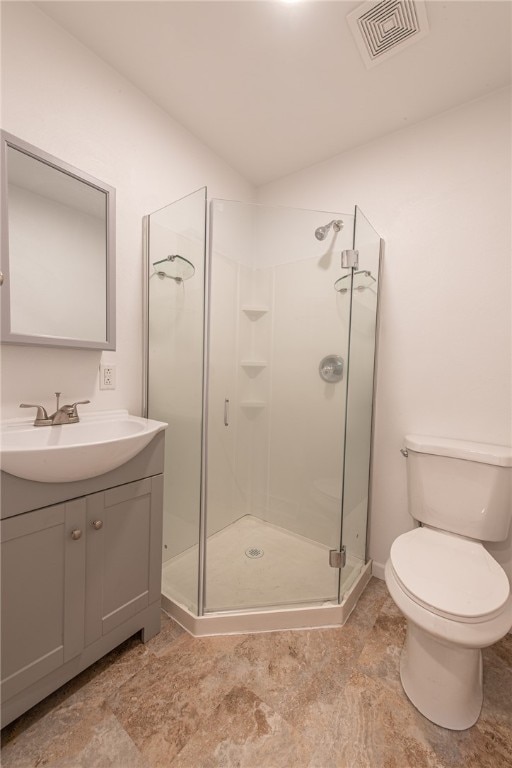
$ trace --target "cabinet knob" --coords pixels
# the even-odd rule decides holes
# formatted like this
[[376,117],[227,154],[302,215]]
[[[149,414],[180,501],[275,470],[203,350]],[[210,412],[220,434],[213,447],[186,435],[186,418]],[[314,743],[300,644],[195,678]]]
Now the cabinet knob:
[[77,540],[81,538],[82,534],[82,531],[79,529],[74,529],[71,533],[71,537],[73,540]]
[[103,527],[103,523],[102,520],[94,520],[92,523],[92,527],[96,530],[98,530],[102,528]]

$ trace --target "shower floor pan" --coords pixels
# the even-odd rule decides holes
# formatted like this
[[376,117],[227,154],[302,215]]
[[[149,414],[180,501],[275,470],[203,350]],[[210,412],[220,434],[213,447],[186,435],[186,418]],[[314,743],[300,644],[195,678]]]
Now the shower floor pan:
[[337,572],[328,565],[328,547],[247,514],[208,539],[206,560],[207,584],[204,617],[195,616],[192,608],[197,594],[197,546],[187,550],[164,564],[162,576],[162,607],[190,632],[197,636],[343,625],[371,576],[371,563],[364,564],[360,559],[348,557],[342,573],[343,603],[337,604]]

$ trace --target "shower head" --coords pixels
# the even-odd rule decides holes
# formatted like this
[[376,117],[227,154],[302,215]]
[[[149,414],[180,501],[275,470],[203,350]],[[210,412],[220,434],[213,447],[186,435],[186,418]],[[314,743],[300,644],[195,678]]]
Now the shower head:
[[315,231],[315,236],[319,241],[323,241],[326,237],[328,233],[331,226],[335,232],[339,232],[343,226],[343,220],[333,220],[327,224],[323,226],[318,227]]

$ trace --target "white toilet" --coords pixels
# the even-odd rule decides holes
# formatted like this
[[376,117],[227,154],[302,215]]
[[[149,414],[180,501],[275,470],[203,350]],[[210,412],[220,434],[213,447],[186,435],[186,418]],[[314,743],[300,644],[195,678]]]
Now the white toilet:
[[409,512],[422,526],[400,536],[394,541],[385,570],[386,583],[393,600],[407,618],[407,635],[401,656],[400,673],[403,687],[410,700],[423,715],[436,724],[453,730],[463,730],[473,725],[479,717],[483,698],[481,649],[494,643],[504,636],[512,626],[512,593],[506,573],[481,543],[507,539],[511,515],[512,491],[512,448],[440,438],[411,435],[404,438],[407,467]]

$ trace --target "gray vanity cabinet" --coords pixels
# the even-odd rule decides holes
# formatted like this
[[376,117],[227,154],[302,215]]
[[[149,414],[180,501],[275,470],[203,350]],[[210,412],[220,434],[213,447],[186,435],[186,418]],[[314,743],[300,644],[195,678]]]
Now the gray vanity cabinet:
[[2,727],[138,631],[145,643],[160,630],[160,605],[164,435],[160,432],[141,453],[117,469],[86,481],[58,484],[29,482],[2,472],[0,492],[2,504],[1,537],[1,721]]
[[9,699],[80,653],[84,646],[84,620],[85,588],[84,575],[86,546],[85,537],[72,538],[72,531],[84,531],[86,507],[85,500],[81,499],[1,521],[2,549],[1,553],[2,599],[1,648],[2,698]]
[[160,598],[160,536],[162,501],[162,477],[127,484],[98,494],[94,494],[87,498],[86,629],[86,645],[95,642]]

